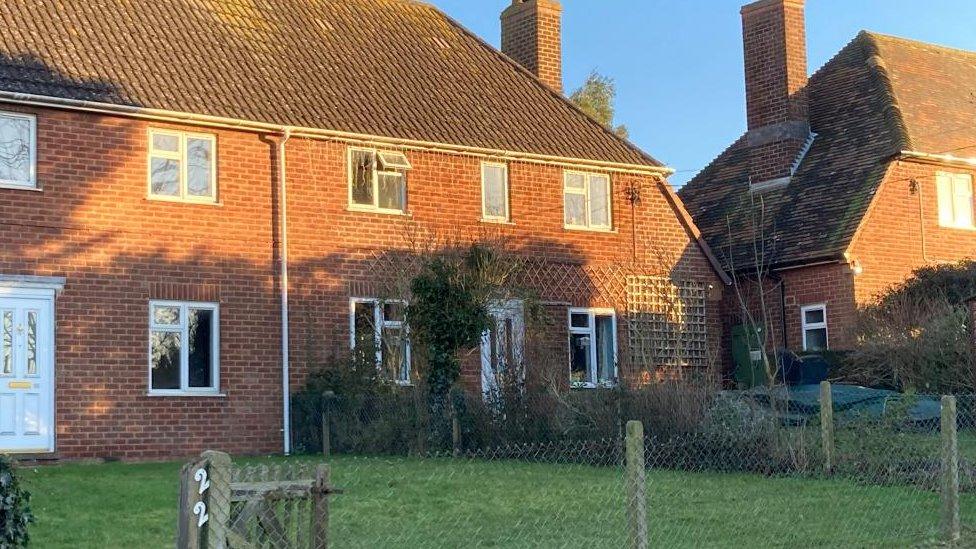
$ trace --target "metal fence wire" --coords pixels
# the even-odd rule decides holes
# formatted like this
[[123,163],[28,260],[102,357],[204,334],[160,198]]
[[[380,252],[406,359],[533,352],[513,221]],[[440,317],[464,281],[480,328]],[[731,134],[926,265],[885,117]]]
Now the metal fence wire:
[[903,547],[947,543],[976,543],[968,528],[976,522],[976,399],[969,396],[950,399],[952,415],[940,397],[895,395],[859,408],[832,401],[829,387],[820,389],[829,406],[806,409],[789,401],[755,393],[713,391],[702,387],[671,384],[630,391],[576,392],[528,392],[498,400],[457,393],[440,409],[423,396],[401,393],[350,398],[329,398],[326,405],[297,424],[296,439],[310,453],[327,452],[333,483],[344,491],[330,500],[329,540],[332,547],[802,547]]

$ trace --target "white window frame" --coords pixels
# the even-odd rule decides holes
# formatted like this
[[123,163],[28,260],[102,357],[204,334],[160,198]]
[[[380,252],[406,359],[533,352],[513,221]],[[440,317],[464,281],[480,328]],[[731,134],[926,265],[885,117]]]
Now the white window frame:
[[[381,156],[385,154],[400,155],[406,160],[405,154],[394,151],[386,151],[363,147],[347,147],[347,178],[348,206],[349,210],[396,215],[408,215],[409,207],[409,181],[406,173],[412,168],[407,158],[406,163],[410,168],[398,170],[381,170],[379,165]],[[353,155],[357,152],[363,152],[371,154],[373,158],[372,187],[373,205],[359,204],[353,201],[353,180],[355,172],[353,164]],[[403,199],[404,209],[383,208],[379,207],[379,179],[381,175],[396,175],[402,177],[404,182]]]
[[[801,320],[802,344],[804,352],[808,351],[807,336],[807,331],[812,330],[823,329],[825,333],[825,350],[829,349],[829,333],[828,324],[827,307],[825,303],[819,303],[810,305],[802,306],[800,310]],[[816,311],[819,310],[823,312],[823,322],[817,323],[808,323],[806,317],[806,313],[810,311]]]
[[[482,221],[498,223],[509,223],[511,218],[510,205],[510,194],[509,171],[507,163],[489,162],[481,162],[481,188],[482,210]],[[500,168],[503,173],[503,182],[505,201],[505,212],[503,216],[496,216],[487,214],[487,197],[486,176],[488,168]]]
[[[219,304],[211,302],[177,301],[168,300],[149,300],[149,334],[147,350],[148,373],[147,378],[148,394],[156,396],[211,396],[220,395],[220,323]],[[189,387],[189,330],[188,313],[189,309],[213,311],[213,323],[211,337],[211,373],[212,387]],[[180,334],[180,389],[154,389],[152,385],[152,336],[153,332],[167,332]],[[180,321],[177,325],[159,324],[155,323],[154,307],[180,307]]]
[[37,121],[35,115],[25,113],[6,111],[0,111],[0,117],[3,117],[26,120],[30,123],[29,138],[29,175],[27,181],[0,179],[0,188],[4,188],[24,190],[38,190],[36,177],[37,153],[36,147],[37,133]]
[[384,328],[399,328],[406,339],[404,347],[404,376],[398,376],[393,380],[397,385],[406,386],[412,385],[412,377],[411,344],[408,326],[402,321],[387,321],[384,317],[384,305],[391,303],[399,304],[405,307],[408,303],[403,300],[354,297],[350,298],[349,313],[350,339],[350,349],[355,351],[356,343],[356,304],[373,304],[375,360],[377,371],[382,372],[383,358],[383,344],[382,337]]
[[[613,228],[613,183],[612,178],[609,174],[571,170],[564,170],[563,179],[563,220],[565,229],[604,232],[610,232]],[[604,178],[607,182],[607,194],[608,208],[606,225],[594,225],[591,219],[590,196],[590,179],[594,177]],[[583,225],[574,225],[566,222],[566,198],[568,194],[580,195],[584,197],[584,211],[587,223]],[[584,177],[584,189],[569,189],[568,180],[572,174]]]
[[[161,128],[150,128],[148,132],[147,153],[147,196],[149,200],[203,204],[216,204],[218,195],[217,184],[217,166],[218,144],[216,136],[212,134],[188,132]],[[210,196],[197,196],[189,194],[189,166],[187,141],[191,139],[211,141]],[[165,159],[178,160],[180,164],[179,196],[154,194],[152,186],[152,161],[153,157]],[[155,151],[154,146],[154,139],[156,135],[175,137],[180,140],[180,152],[162,151]]]
[[[569,376],[572,388],[578,388],[593,389],[602,387],[607,388],[615,387],[619,379],[618,352],[618,332],[617,317],[615,309],[609,308],[597,308],[577,307],[568,309],[567,320],[567,326],[569,330],[568,344]],[[596,316],[609,316],[612,320],[613,345],[612,346],[613,380],[602,382],[597,378],[598,374],[596,334]],[[572,382],[572,334],[587,335],[591,338],[590,353],[590,370],[587,374],[588,381],[582,382]],[[572,318],[574,314],[587,314],[589,319],[589,326],[585,328],[572,327]]]
[[[936,174],[937,213],[940,227],[959,229],[976,229],[976,208],[974,208],[974,188],[972,175],[967,173],[953,173],[941,171]],[[957,185],[968,185],[969,199],[968,207],[970,223],[960,223],[961,214],[956,199],[958,193]],[[943,188],[946,183],[948,188]]]

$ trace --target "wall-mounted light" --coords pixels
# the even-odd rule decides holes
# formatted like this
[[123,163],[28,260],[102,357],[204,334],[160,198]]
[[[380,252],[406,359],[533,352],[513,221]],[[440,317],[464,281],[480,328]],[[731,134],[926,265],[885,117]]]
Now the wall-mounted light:
[[860,276],[863,272],[863,266],[859,260],[855,259],[849,263],[850,269],[854,276]]
[[914,196],[918,194],[919,192],[920,186],[918,181],[914,178],[910,180],[909,187],[910,194]]

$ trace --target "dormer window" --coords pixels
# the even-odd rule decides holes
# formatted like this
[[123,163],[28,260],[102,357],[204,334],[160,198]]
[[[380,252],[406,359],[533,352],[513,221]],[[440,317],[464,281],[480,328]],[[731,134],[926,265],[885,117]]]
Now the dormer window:
[[412,166],[404,153],[392,151],[378,151],[370,149],[354,149],[349,150],[349,197],[351,209],[401,214],[406,212],[407,202],[407,172]]

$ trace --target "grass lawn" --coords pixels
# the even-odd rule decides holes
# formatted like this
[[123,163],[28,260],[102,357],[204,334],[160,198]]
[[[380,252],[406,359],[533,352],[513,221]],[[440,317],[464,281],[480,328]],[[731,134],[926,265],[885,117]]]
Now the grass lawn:
[[[330,531],[335,547],[589,546],[618,548],[626,545],[624,500],[620,470],[581,466],[393,458],[341,458],[333,459],[333,483],[347,491],[334,497]],[[652,546],[722,547],[792,546],[853,547],[906,547],[933,540],[938,534],[938,495],[897,487],[864,487],[841,481],[763,478],[758,476],[651,471],[648,476],[649,506]],[[137,464],[112,463],[97,465],[73,464],[21,469],[21,476],[34,495],[33,508],[39,520],[32,528],[33,547],[141,547],[172,547],[174,543],[179,463]],[[976,524],[976,496],[963,496],[964,524]]]

